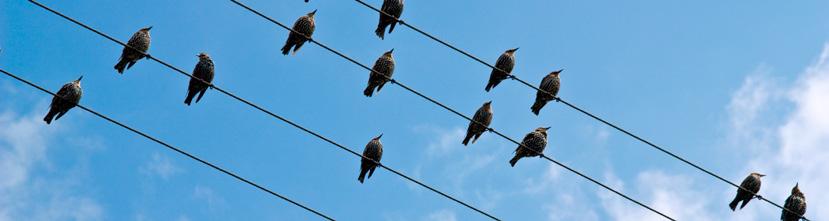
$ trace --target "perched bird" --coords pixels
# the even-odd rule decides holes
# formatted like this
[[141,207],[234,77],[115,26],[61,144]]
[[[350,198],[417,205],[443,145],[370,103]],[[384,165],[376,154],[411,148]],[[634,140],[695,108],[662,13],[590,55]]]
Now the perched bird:
[[742,201],[740,208],[741,209],[746,206],[747,203],[759,192],[761,185],[761,180],[760,178],[766,176],[758,173],[752,173],[744,179],[741,184],[739,190],[738,188],[737,194],[733,200],[728,206],[734,211],[738,203]]
[[383,150],[383,146],[380,142],[380,138],[381,138],[383,134],[380,135],[372,139],[366,146],[362,156],[366,158],[361,159],[361,170],[358,179],[360,183],[363,183],[365,178],[366,173],[368,173],[368,178],[370,178],[378,165],[375,161],[379,163],[382,157]]
[[515,151],[515,155],[509,162],[513,168],[517,161],[521,158],[526,157],[530,157],[539,156],[544,150],[547,144],[547,130],[551,127],[539,127],[532,132],[528,133],[525,137],[522,142]]
[[799,220],[805,214],[806,210],[806,202],[804,194],[800,191],[797,184],[796,184],[791,191],[791,195],[787,199],[783,207],[796,213],[796,214],[791,213],[785,210],[784,209],[781,215],[781,221],[795,221]]
[[477,139],[487,130],[492,120],[493,114],[491,107],[491,100],[483,104],[476,112],[473,118],[474,122],[470,122],[468,127],[466,136],[462,143],[467,146],[471,138],[473,145]]
[[308,0],[304,0],[306,3],[310,1]]
[[118,73],[122,74],[126,68],[127,70],[132,66],[139,60],[145,57],[145,53],[149,50],[151,38],[150,35],[150,30],[153,26],[148,26],[150,27],[143,28],[136,32],[130,39],[127,44],[130,47],[124,47],[123,51],[119,61],[114,67]]
[[381,7],[381,11],[386,13],[379,13],[379,20],[377,28],[375,31],[376,35],[382,39],[384,39],[384,33],[386,28],[390,25],[389,30],[389,34],[393,31],[397,22],[397,18],[399,18],[402,14],[404,6],[404,0],[384,0],[384,1]]
[[294,55],[311,36],[312,36],[315,29],[315,21],[314,16],[317,10],[315,10],[297,19],[292,28],[294,31],[290,32],[285,44],[282,49],[282,54],[287,55],[291,50],[292,47]]
[[562,69],[550,73],[542,79],[539,87],[542,91],[537,92],[535,101],[531,108],[531,110],[535,115],[539,115],[540,110],[550,101],[554,99],[558,92],[560,88],[560,81],[559,74],[564,70]]
[[514,54],[519,48],[513,48],[515,49],[510,49],[506,51],[500,56],[496,62],[495,66],[497,69],[494,68],[491,73],[488,83],[485,89],[488,92],[493,88],[497,86],[500,82],[508,78],[515,64],[515,59]]
[[82,76],[76,80],[70,82],[63,85],[56,95],[52,100],[49,111],[43,120],[49,125],[53,120],[56,120],[60,118],[67,112],[78,104],[82,96],[82,90],[80,82],[83,77]]
[[[378,93],[382,88],[391,78],[393,74],[395,66],[395,62],[392,55],[394,49],[390,49],[392,50],[386,52],[377,59],[372,69],[373,70],[370,74],[367,87],[364,91],[364,95],[368,97],[372,96],[375,89]],[[376,73],[381,73],[381,75]]]
[[185,104],[190,105],[192,100],[198,92],[198,96],[196,99],[197,104],[210,86],[197,79],[200,79],[209,83],[213,81],[214,75],[214,65],[211,59],[207,53],[201,53],[197,55],[199,57],[199,61],[194,68],[193,73],[194,78],[191,78],[188,88],[188,93],[184,102]]

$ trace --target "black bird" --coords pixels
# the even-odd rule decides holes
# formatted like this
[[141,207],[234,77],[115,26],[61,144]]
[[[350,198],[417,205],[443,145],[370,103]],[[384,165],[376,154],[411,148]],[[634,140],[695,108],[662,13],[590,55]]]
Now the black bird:
[[542,91],[537,91],[536,98],[534,103],[531,107],[531,111],[538,116],[540,111],[548,102],[553,100],[557,94],[560,88],[560,80],[559,75],[563,70],[561,70],[553,71],[543,78],[540,84],[539,88]]
[[386,13],[379,13],[379,20],[377,28],[375,31],[376,35],[382,39],[384,39],[384,34],[386,27],[390,26],[389,29],[389,33],[392,33],[397,23],[397,20],[402,14],[404,6],[404,0],[384,0],[384,1],[381,7],[381,11]]
[[473,117],[473,121],[468,126],[467,132],[466,136],[462,142],[464,145],[468,145],[471,138],[473,145],[477,139],[487,130],[489,126],[492,121],[493,113],[491,107],[491,100],[485,103],[478,109]]
[[67,112],[78,104],[82,96],[82,90],[80,82],[81,82],[83,75],[76,80],[70,82],[63,85],[51,102],[49,111],[43,120],[48,124],[49,124],[54,120],[61,118]]
[[[746,206],[747,203],[759,192],[761,185],[761,180],[760,178],[766,176],[758,173],[752,173],[744,179],[740,186],[743,188],[738,188],[737,194],[733,200],[729,205],[733,212],[738,204],[741,200],[742,202],[740,209]],[[743,190],[745,189],[750,191]]]
[[[375,87],[377,92],[381,90],[385,83],[387,83],[392,76],[394,72],[395,64],[392,54],[394,49],[390,49],[392,50],[386,52],[377,59],[370,73],[370,75],[366,89],[364,91],[364,95],[368,97],[372,97]],[[381,73],[381,75],[376,73]]]
[[145,57],[145,53],[149,50],[151,39],[150,34],[150,30],[153,26],[148,26],[150,27],[143,28],[136,32],[129,40],[127,44],[130,47],[124,47],[123,51],[118,63],[114,67],[118,73],[123,74],[124,70],[130,68],[139,60]]
[[295,54],[310,37],[312,37],[313,33],[315,29],[315,21],[314,16],[317,10],[315,10],[297,19],[292,28],[294,31],[290,32],[285,44],[282,48],[282,54],[287,56],[293,47],[293,54]]
[[806,210],[806,202],[804,194],[799,190],[798,184],[791,190],[791,194],[785,202],[784,207],[785,208],[792,211],[796,213],[796,214],[783,210],[781,216],[780,220],[785,221],[798,221],[805,214]]
[[485,89],[488,92],[493,88],[497,86],[500,82],[508,78],[512,71],[515,64],[515,58],[514,53],[519,49],[517,48],[506,50],[496,61],[495,67],[492,71],[487,85]]
[[184,102],[185,104],[189,106],[193,98],[198,94],[198,96],[196,99],[196,103],[198,103],[209,87],[209,85],[197,79],[200,79],[205,81],[211,83],[214,77],[214,64],[208,54],[204,53],[201,53],[197,55],[199,57],[199,61],[195,67],[192,74],[194,78],[191,78],[188,88],[188,93]]
[[530,157],[539,156],[544,150],[547,144],[547,130],[551,127],[539,127],[532,132],[527,134],[520,145],[519,145],[515,151],[515,155],[509,162],[513,168],[517,161],[521,158],[526,157]]
[[372,139],[366,146],[362,155],[362,156],[366,157],[361,159],[361,170],[358,179],[360,183],[363,183],[365,178],[366,173],[368,173],[368,178],[370,178],[378,165],[378,164],[374,162],[380,162],[383,152],[383,146],[380,141],[383,134],[382,134]]

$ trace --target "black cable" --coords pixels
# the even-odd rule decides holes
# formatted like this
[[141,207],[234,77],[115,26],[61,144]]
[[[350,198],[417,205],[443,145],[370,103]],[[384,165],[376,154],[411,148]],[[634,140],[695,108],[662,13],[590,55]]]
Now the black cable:
[[[508,77],[521,83],[526,86],[555,98],[556,101],[562,103],[611,127],[646,144],[687,164],[737,188],[754,194],[754,192],[742,187],[691,162],[675,154],[613,124],[574,105],[566,101],[523,80],[510,73]],[[403,20],[391,15],[368,4],[361,0],[354,0],[357,2],[377,12],[385,15],[396,20],[400,24],[409,28],[433,40],[470,58],[484,65],[502,72],[506,73],[506,72],[461,49],[458,48],[408,23]],[[781,209],[793,212],[765,198],[759,198]],[[806,217],[801,216],[802,219],[809,221]]]
[[[254,187],[304,209],[317,215],[327,220],[334,221],[334,219],[324,214],[275,192],[242,177],[230,171],[224,169],[198,157],[147,134],[124,124],[111,118],[97,112],[80,104],[76,104],[79,108],[128,130],[168,148],[191,159],[199,162]],[[59,96],[54,93],[38,85],[4,70],[0,69],[1,72],[17,80],[60,99],[67,99]],[[65,100],[71,102],[73,101]]]
[[[484,125],[447,106],[430,97],[423,94],[407,86],[396,80],[384,75],[353,59],[344,54],[317,41],[310,37],[298,32],[244,4],[235,0],[230,0],[230,1],[267,20],[289,31],[303,36],[309,41],[355,64],[380,76],[384,77],[392,83],[398,85],[402,88],[417,95],[422,98],[427,100],[471,122],[481,125]],[[676,220],[670,217],[608,186],[573,169],[553,159],[546,156],[541,152],[528,148],[522,144],[498,132],[492,128],[488,128],[488,131],[492,132],[518,145],[522,148],[532,151],[544,158],[594,183],[618,195],[670,220]]]
[[[381,167],[408,180],[469,208],[486,216],[494,220],[501,220],[487,213],[436,189],[410,177],[383,164],[366,157],[338,143],[287,119],[259,106],[236,95],[199,78],[193,76],[161,60],[154,57],[147,53],[143,53],[146,57],[193,79],[197,79],[203,83],[210,85],[210,87],[220,92],[263,112],[312,135],[340,148],[354,155],[371,161],[377,164]],[[78,21],[52,9],[33,0],[28,0],[31,2],[59,16],[85,28],[123,46],[139,51],[127,45],[120,41],[109,36]]]

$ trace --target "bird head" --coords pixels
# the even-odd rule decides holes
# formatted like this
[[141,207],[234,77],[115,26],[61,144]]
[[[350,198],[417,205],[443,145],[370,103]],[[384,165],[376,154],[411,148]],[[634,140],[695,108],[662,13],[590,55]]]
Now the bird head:
[[142,28],[141,31],[144,32],[149,32],[152,28],[152,26],[147,26],[149,27]]
[[755,172],[751,173],[752,176],[762,177],[766,176],[766,175]]
[[393,47],[392,49],[384,53],[383,55],[387,57],[392,57],[392,56],[394,49]]
[[549,74],[556,77],[557,77],[561,74],[560,73],[565,69],[561,69],[554,71]]
[[207,53],[203,52],[200,53],[196,56],[199,57],[200,60],[209,60],[210,58],[210,57]]
[[381,134],[371,140],[380,140],[380,139],[383,135],[383,133],[381,133]]
[[802,195],[801,191],[799,189],[799,183],[795,183],[797,184],[792,188],[791,193],[792,195],[796,195],[800,194]]
[[83,75],[81,75],[77,80],[73,81],[73,83],[78,85],[79,87],[81,82],[81,81],[83,77]]
[[317,11],[316,8],[314,11],[308,13],[307,16],[311,17],[312,19]]
[[516,48],[510,49],[507,50],[506,53],[511,54],[513,54],[515,52],[519,49],[517,46]]

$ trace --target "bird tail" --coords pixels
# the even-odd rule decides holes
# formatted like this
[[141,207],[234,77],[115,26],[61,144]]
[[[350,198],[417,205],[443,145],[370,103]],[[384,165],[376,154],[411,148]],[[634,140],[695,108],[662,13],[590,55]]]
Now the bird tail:
[[385,28],[386,28],[381,20],[378,24],[378,25],[375,31],[376,34],[379,38],[384,39],[385,32]]
[[518,161],[521,157],[518,155],[514,156],[509,162],[511,165],[511,167],[515,167],[514,166]]
[[46,116],[45,116],[43,120],[48,124],[50,124],[54,118],[55,114],[57,114],[57,111],[53,108],[51,109],[50,109]]
[[114,67],[114,69],[116,69],[119,74],[123,74],[123,72],[126,68],[128,61],[122,57],[119,61]]
[[394,29],[396,24],[397,24],[397,21],[393,21],[390,25],[389,29],[389,33],[392,33]]
[[283,55],[288,55],[290,51],[292,46],[293,46],[290,42],[289,40],[288,42],[286,42],[284,46],[283,46],[281,50]]
[[[462,144],[466,146],[469,142],[471,138],[472,138],[474,134],[470,132],[467,132],[467,134],[463,141],[462,140]],[[474,144],[474,141],[473,142]]]
[[743,209],[751,199],[751,198],[744,200],[741,205],[740,208],[741,209]]
[[369,84],[364,91],[364,95],[368,97],[372,97],[374,91],[374,87],[370,84]]
[[184,102],[187,106],[191,105],[192,100],[195,96],[198,91],[194,90],[190,89],[192,90],[188,90],[188,93]]
[[536,99],[536,100],[533,105],[532,104],[531,110],[535,115],[539,115],[540,110],[545,106],[547,102],[544,101],[539,99]]
[[359,175],[358,180],[361,183],[363,183],[365,178],[365,176],[368,171],[368,169],[361,169],[361,171]]
[[374,166],[370,168],[368,174],[368,176],[366,177],[370,178],[373,174],[373,173],[376,169],[378,167]]
[[207,88],[205,88],[201,90],[197,98],[196,99],[196,103],[198,103],[203,96],[207,90]]
[[474,144],[479,138],[482,134],[483,133],[477,133],[472,140],[472,144]]
[[730,207],[732,211],[735,211],[737,205],[739,201],[739,200],[740,199],[736,198],[729,204],[729,208]]
[[302,47],[305,42],[305,40],[302,40],[295,44],[295,47],[293,49],[292,55],[295,55],[298,50]]

